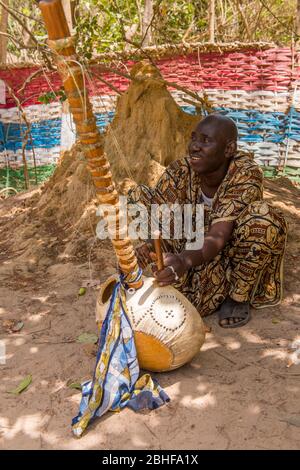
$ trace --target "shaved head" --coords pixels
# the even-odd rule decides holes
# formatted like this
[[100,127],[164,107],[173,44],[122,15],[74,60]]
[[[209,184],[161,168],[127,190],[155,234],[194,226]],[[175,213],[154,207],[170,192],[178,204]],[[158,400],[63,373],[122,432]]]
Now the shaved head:
[[238,132],[237,127],[235,123],[232,119],[222,115],[218,114],[210,114],[202,120],[199,124],[208,124],[211,128],[215,130],[216,133],[226,141],[237,141],[238,136]]
[[201,174],[208,174],[213,172],[220,168],[226,168],[236,153],[237,149],[237,141],[238,133],[236,125],[233,120],[225,116],[218,114],[211,114],[201,120],[192,134],[189,146],[190,164],[195,171]]

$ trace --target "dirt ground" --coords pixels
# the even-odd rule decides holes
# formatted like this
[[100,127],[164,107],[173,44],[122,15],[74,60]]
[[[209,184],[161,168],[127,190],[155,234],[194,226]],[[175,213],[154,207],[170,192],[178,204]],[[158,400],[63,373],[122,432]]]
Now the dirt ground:
[[[77,414],[80,397],[80,391],[68,387],[69,382],[80,382],[91,377],[95,361],[89,347],[76,341],[78,336],[83,332],[95,333],[94,310],[97,290],[90,286],[84,296],[78,296],[78,291],[85,281],[92,279],[103,281],[116,269],[109,243],[96,241],[93,234],[88,237],[82,235],[81,227],[77,224],[74,232],[74,222],[69,213],[58,227],[55,223],[55,213],[50,213],[39,221],[33,217],[40,190],[33,190],[8,199],[0,203],[0,329],[0,340],[6,344],[6,363],[0,366],[0,449],[288,449],[300,448],[300,366],[293,362],[292,342],[300,336],[300,272],[299,257],[300,235],[300,191],[284,178],[275,182],[266,182],[265,197],[283,210],[289,223],[289,236],[286,255],[284,300],[280,306],[252,312],[252,320],[242,328],[225,330],[218,326],[215,314],[206,319],[206,323],[212,328],[201,351],[190,364],[170,373],[154,374],[171,398],[170,404],[151,412],[146,411],[138,413],[126,409],[119,413],[109,413],[94,423],[79,441],[71,433],[71,419]],[[8,393],[28,374],[32,374],[32,384],[18,396]],[[25,324],[19,332],[8,332],[9,320],[21,320]]]

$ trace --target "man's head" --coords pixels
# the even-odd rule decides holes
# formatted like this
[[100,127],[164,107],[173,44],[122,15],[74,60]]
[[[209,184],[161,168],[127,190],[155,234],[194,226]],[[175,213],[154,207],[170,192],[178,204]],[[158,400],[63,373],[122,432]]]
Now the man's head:
[[232,119],[218,114],[211,114],[203,119],[192,133],[188,149],[190,158],[190,163],[195,172],[202,174],[208,174],[217,170],[221,167],[225,167],[236,152],[237,146],[237,138],[238,134],[236,125]]

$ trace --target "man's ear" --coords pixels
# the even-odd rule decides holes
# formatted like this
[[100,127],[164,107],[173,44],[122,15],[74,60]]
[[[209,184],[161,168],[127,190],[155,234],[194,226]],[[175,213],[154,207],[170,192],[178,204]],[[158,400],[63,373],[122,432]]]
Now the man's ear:
[[237,142],[232,140],[227,143],[225,150],[225,157],[227,158],[231,158],[236,153],[237,149]]

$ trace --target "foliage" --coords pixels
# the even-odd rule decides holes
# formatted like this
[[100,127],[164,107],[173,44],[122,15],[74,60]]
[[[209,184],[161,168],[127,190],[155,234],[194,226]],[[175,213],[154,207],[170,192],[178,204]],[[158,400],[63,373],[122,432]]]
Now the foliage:
[[[76,24],[75,31],[77,35],[79,52],[82,57],[89,59],[93,54],[108,51],[121,50],[140,45],[143,39],[142,30],[142,23],[145,0],[71,0],[76,6],[75,12]],[[289,44],[295,36],[297,0],[215,0],[216,23],[215,28],[215,40],[219,42],[242,41],[273,41],[279,44]],[[157,45],[165,43],[176,43],[208,40],[208,14],[209,0],[153,0],[154,12],[154,17],[151,23],[153,43]],[[41,60],[41,53],[45,48],[46,32],[43,26],[39,9],[36,2],[32,0],[9,0],[9,6],[20,21],[16,21],[10,14],[7,33],[9,37],[8,48],[10,61],[30,61]]]
[[38,97],[38,101],[43,104],[48,104],[52,102],[57,100],[57,97],[61,103],[62,102],[66,100],[66,96],[65,92],[63,88],[61,88],[56,92],[51,91],[49,92],[44,93],[46,94],[41,95]]
[[[288,44],[291,40],[295,28],[296,0],[216,0],[216,41],[224,42],[237,41],[272,41],[282,44]],[[81,53],[89,59],[94,53],[124,49],[127,45],[123,34],[134,24],[139,24],[131,41],[137,44],[141,43],[142,38],[140,21],[144,2],[135,0],[80,0],[77,11],[77,24],[76,29],[80,43]],[[208,41],[208,12],[209,0],[153,0],[155,16],[152,24],[154,44],[173,43],[178,43],[183,40],[190,41]]]
[[110,0],[81,0],[78,5],[76,17],[76,30],[78,37],[78,44],[79,52],[89,59],[94,52],[98,53],[106,51],[113,51],[125,47],[125,42],[123,38],[122,22],[125,24],[130,24],[138,22],[137,11],[134,11],[134,1],[119,0],[118,3]]
[[[46,33],[42,22],[39,8],[30,0],[9,0],[9,7],[14,14],[20,19],[19,23],[14,16],[9,15],[9,19],[7,33],[9,35],[8,48],[8,52],[12,60],[13,61],[17,59],[22,61],[35,60],[41,55],[39,49],[43,46],[43,41],[46,37]],[[27,28],[32,33],[32,37],[26,30]]]

